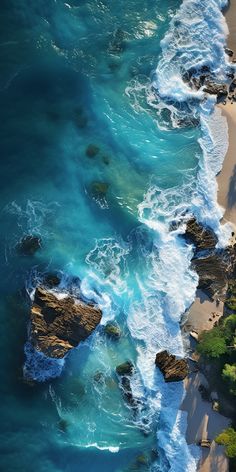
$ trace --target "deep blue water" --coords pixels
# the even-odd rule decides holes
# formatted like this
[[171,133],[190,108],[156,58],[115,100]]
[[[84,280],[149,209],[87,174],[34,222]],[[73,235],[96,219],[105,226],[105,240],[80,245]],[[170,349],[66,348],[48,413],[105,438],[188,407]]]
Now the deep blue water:
[[[169,30],[171,20],[180,7],[180,0],[102,0],[68,0],[68,4],[60,0],[2,0],[0,15],[0,40],[1,202],[0,225],[2,277],[0,281],[1,351],[0,375],[1,383],[0,469],[4,471],[71,472],[185,471],[195,471],[195,450],[189,451],[184,438],[185,417],[177,411],[183,395],[183,384],[166,385],[154,365],[155,353],[163,347],[183,356],[184,349],[179,327],[180,318],[193,299],[198,278],[189,268],[191,250],[175,231],[169,234],[169,224],[192,209],[216,226],[220,211],[215,206],[215,189],[212,177],[217,169],[217,154],[211,154],[209,180],[201,178],[202,168],[205,176],[204,143],[198,141],[208,129],[208,120],[199,125],[199,110],[195,122],[179,128],[174,115],[170,121],[172,102],[156,100],[151,84],[152,80],[160,81],[173,57],[163,59],[164,45],[159,43]],[[103,323],[115,318],[123,331],[118,343],[107,339],[101,326],[90,339],[69,355],[59,377],[42,382],[49,372],[30,351],[24,352],[29,316],[29,299],[26,295],[47,270],[63,273],[63,288],[72,276],[80,277],[84,296],[95,299],[103,309]],[[129,359],[136,364],[136,373],[132,381],[133,395],[140,400],[139,412],[134,412],[125,402],[115,371],[117,364]],[[41,235],[43,248],[31,257],[19,256],[15,245],[26,234]],[[86,151],[90,144],[99,147],[96,156],[88,158]],[[23,365],[26,373],[39,381],[30,385],[23,379]],[[222,2],[211,1],[218,14]],[[106,187],[105,195],[97,191],[98,183]],[[99,383],[93,379],[98,371],[104,379]],[[205,190],[209,182],[212,187],[207,198]],[[197,109],[194,97],[191,111]],[[209,115],[212,102],[206,108]],[[216,58],[223,52],[219,47]],[[159,63],[159,73],[154,74]]]

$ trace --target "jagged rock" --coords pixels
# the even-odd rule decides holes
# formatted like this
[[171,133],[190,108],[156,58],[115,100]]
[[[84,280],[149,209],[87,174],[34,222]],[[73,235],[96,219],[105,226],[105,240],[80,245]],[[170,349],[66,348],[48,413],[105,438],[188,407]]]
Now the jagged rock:
[[91,144],[87,147],[86,152],[86,156],[90,158],[94,158],[99,152],[100,151],[98,146],[94,145],[95,144]]
[[228,94],[228,89],[226,84],[219,84],[212,82],[207,82],[209,83],[205,83],[205,87],[204,87],[203,91],[211,95],[217,95],[217,100],[218,102],[226,98]]
[[234,55],[234,51],[226,47],[225,48],[225,53],[230,57],[232,57]]
[[160,369],[164,377],[166,382],[170,382],[179,381],[183,380],[188,374],[188,365],[186,359],[177,359],[176,356],[169,354],[166,350],[161,352],[157,353],[155,361],[156,366]]
[[133,408],[137,407],[137,400],[134,398],[131,387],[130,378],[125,376],[122,376],[121,381],[121,385],[123,392],[124,397],[125,399]]
[[227,274],[230,267],[229,262],[225,254],[219,252],[203,257],[194,258],[192,261],[192,266],[197,273],[199,277],[198,288],[204,291],[211,298],[215,295],[221,297],[225,295],[227,289],[228,279]]
[[46,356],[54,358],[62,358],[73,348],[77,346],[80,342],[85,340],[94,330],[101,320],[102,314],[101,310],[93,304],[89,304],[82,301],[71,296],[66,296],[60,300],[55,294],[40,286],[36,288],[34,300],[31,310],[31,341],[35,349],[43,352]]
[[59,285],[61,281],[61,278],[55,273],[48,273],[44,278],[44,283],[50,288],[51,288],[55,287]]
[[235,91],[236,87],[236,79],[234,79],[231,83],[229,87],[229,92],[231,93]]
[[131,361],[127,361],[117,366],[116,369],[117,374],[121,376],[128,375],[132,375],[134,371],[134,366],[132,362]]
[[23,237],[17,245],[16,247],[18,252],[23,255],[28,256],[32,256],[40,249],[42,245],[42,241],[40,237],[32,235],[28,235]]
[[118,339],[121,335],[121,331],[119,327],[116,323],[109,322],[105,325],[104,330],[105,334],[109,337],[114,339]]
[[195,245],[197,250],[212,249],[214,249],[217,243],[217,238],[213,231],[209,228],[204,227],[203,225],[197,222],[195,218],[191,218],[187,223],[184,237]]

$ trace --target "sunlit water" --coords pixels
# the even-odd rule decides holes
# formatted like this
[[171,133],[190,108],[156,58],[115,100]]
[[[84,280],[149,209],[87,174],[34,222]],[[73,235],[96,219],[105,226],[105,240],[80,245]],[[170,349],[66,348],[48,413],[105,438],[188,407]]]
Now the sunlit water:
[[[192,251],[180,236],[184,229],[183,225],[170,232],[170,225],[181,220],[192,211],[202,220],[212,225],[219,234],[220,209],[216,205],[215,173],[219,170],[227,144],[225,123],[218,114],[211,116],[214,99],[199,106],[201,91],[191,98],[187,109],[185,104],[177,115],[171,99],[187,102],[189,91],[181,86],[181,73],[186,62],[186,45],[193,44],[192,54],[188,49],[188,63],[211,60],[212,54],[223,79],[227,61],[223,51],[226,29],[219,9],[225,2],[213,0],[202,8],[205,24],[204,49],[201,57],[193,55],[195,41],[199,47],[203,39],[201,30],[197,36],[196,6],[199,2],[185,0],[180,18],[187,17],[188,37],[178,17],[172,20],[182,3],[178,0],[81,1],[39,0],[10,0],[1,2],[0,57],[2,67],[0,80],[1,148],[1,351],[1,469],[5,471],[68,472],[195,471],[198,453],[195,447],[188,448],[184,436],[186,417],[178,411],[184,392],[182,383],[166,385],[154,364],[156,352],[166,347],[174,354],[185,355],[179,324],[181,317],[193,300],[198,276],[189,268]],[[29,315],[29,293],[45,272],[57,270],[63,275],[61,289],[68,287],[72,277],[80,277],[83,296],[97,300],[103,311],[102,325],[114,318],[123,332],[119,341],[112,341],[105,336],[101,325],[89,340],[71,353],[64,363],[48,365],[26,344]],[[132,410],[125,400],[115,371],[116,365],[131,359],[137,368],[131,382],[133,394],[138,401],[138,408]],[[18,255],[15,246],[24,234],[36,234],[42,236],[43,248],[34,256],[29,258]],[[207,26],[214,28],[220,45],[211,45]],[[23,364],[26,373],[39,381],[32,386],[23,381]],[[85,151],[90,144],[97,146],[96,155],[89,157]],[[196,120],[180,127],[180,120],[189,116]],[[154,87],[159,89],[160,97],[155,96]]]

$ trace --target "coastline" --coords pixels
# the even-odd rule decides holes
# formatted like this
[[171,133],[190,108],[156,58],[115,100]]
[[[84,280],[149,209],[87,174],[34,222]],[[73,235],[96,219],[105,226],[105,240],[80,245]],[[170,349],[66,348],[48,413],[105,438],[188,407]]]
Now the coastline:
[[[189,445],[196,444],[202,439],[208,439],[212,442],[210,448],[201,448],[201,458],[198,465],[198,472],[229,472],[229,462],[224,452],[224,448],[215,443],[214,438],[224,429],[229,425],[230,419],[213,410],[212,406],[212,402],[204,401],[199,391],[200,384],[208,387],[208,383],[205,376],[193,366],[192,371],[189,376],[185,381],[185,386],[186,394],[180,409],[187,412],[187,421],[186,440]],[[221,171],[217,177],[218,190],[217,195],[218,204],[222,207],[224,214],[223,213],[222,223],[230,223],[236,231],[236,114],[236,106],[229,101],[224,105],[219,105],[223,115],[227,118],[228,130],[228,150],[225,157]],[[197,290],[195,301],[189,309],[187,320],[184,325],[183,331],[190,333],[191,332],[198,334],[213,327],[215,320],[220,318],[223,314],[224,303],[220,302],[219,304],[209,299],[201,290]],[[232,1],[225,12],[225,16],[229,30],[229,34],[227,40],[227,46],[234,51],[234,59],[236,59],[236,1]],[[196,341],[192,338],[191,345],[193,352]]]

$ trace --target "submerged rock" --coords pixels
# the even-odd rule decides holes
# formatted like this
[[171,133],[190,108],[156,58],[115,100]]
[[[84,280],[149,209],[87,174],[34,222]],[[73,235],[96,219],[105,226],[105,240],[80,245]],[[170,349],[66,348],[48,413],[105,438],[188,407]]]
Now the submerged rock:
[[82,108],[80,107],[79,107],[75,109],[74,114],[74,121],[75,123],[78,128],[85,128],[87,125],[88,121],[87,117],[84,112]]
[[113,37],[110,43],[109,50],[110,53],[115,54],[119,54],[123,52],[125,48],[125,33],[121,28],[117,28],[113,34]]
[[116,369],[117,374],[121,376],[124,375],[132,375],[134,371],[134,366],[132,362],[131,361],[127,361],[117,366]]
[[99,147],[93,144],[91,144],[87,147],[86,152],[86,156],[90,158],[94,158],[99,152],[100,151]]
[[33,256],[42,246],[42,241],[40,237],[38,236],[32,235],[28,235],[23,237],[17,245],[16,247],[18,252],[23,255],[28,256]]
[[156,366],[160,369],[163,375],[166,382],[171,382],[180,381],[184,379],[188,374],[188,365],[186,359],[177,359],[176,356],[169,354],[166,350],[161,352],[157,353],[155,361]]
[[107,193],[109,188],[109,184],[105,182],[98,182],[96,181],[91,183],[90,192],[93,198],[100,199],[104,199]]
[[51,288],[55,287],[59,285],[61,281],[61,278],[55,273],[48,273],[44,278],[44,283],[50,288]]
[[119,327],[116,323],[109,322],[105,325],[104,330],[105,334],[109,337],[115,339],[119,339],[119,338],[121,335],[121,331]]
[[214,249],[218,241],[216,236],[213,231],[209,228],[205,227],[201,224],[197,222],[196,218],[191,218],[187,223],[185,232],[184,237],[192,243],[194,244],[197,250],[212,249]]
[[31,341],[35,349],[43,353],[48,357],[57,358],[62,358],[73,348],[77,346],[80,342],[86,340],[100,322],[102,314],[101,310],[95,305],[91,303],[89,304],[81,300],[73,298],[72,296],[66,296],[60,299],[53,293],[44,287],[36,287],[34,301],[31,310]]

